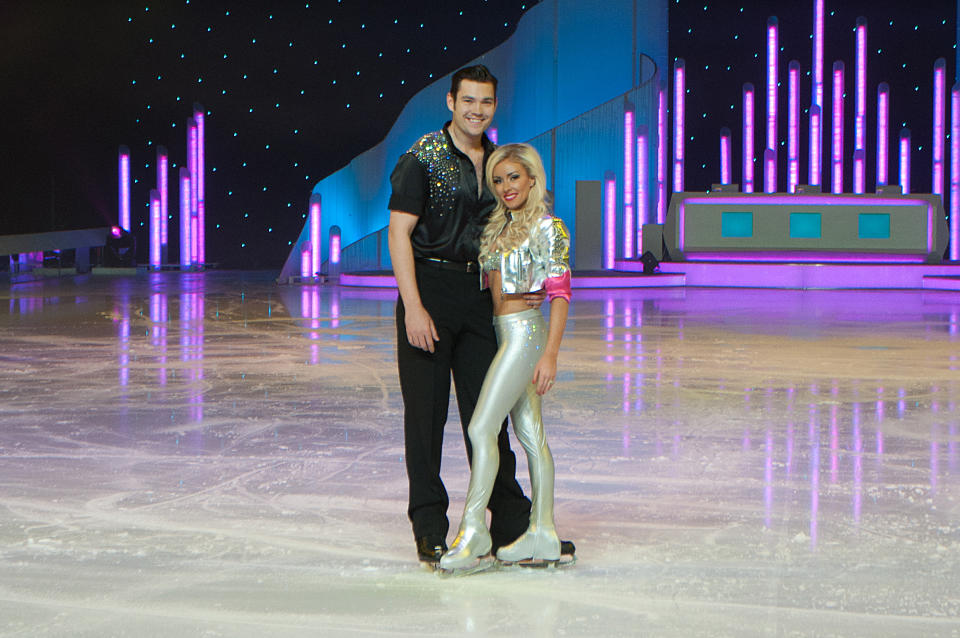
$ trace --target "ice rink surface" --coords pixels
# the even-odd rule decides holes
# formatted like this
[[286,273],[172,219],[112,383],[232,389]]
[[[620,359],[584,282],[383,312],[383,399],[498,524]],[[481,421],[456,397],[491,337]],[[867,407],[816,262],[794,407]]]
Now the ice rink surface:
[[[266,638],[293,636],[910,636],[960,636],[960,293],[911,291],[823,291],[667,289],[575,291],[556,387],[545,402],[546,431],[557,463],[556,514],[561,536],[577,542],[579,562],[565,570],[514,569],[441,579],[418,565],[408,521],[393,317],[395,291],[274,284],[273,273],[214,272],[113,277],[76,277],[0,285],[0,636],[216,636]],[[452,404],[443,461],[455,530],[469,474],[456,409]],[[522,449],[515,442],[524,489],[529,489]]]

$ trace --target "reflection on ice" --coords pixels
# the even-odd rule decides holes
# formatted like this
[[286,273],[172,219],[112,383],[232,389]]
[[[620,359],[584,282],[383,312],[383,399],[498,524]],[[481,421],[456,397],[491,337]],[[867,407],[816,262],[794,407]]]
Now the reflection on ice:
[[[700,635],[955,635],[960,605],[960,528],[956,354],[960,297],[954,293],[829,291],[657,290],[578,291],[572,307],[556,390],[544,410],[557,467],[557,524],[579,547],[580,562],[570,571],[497,572],[472,579],[438,579],[417,567],[405,513],[406,488],[393,322],[396,292],[321,285],[275,286],[269,273],[153,273],[142,279],[81,278],[19,284],[0,291],[0,633],[35,635],[280,635],[433,634]],[[443,469],[455,519],[469,478],[456,410],[451,410]]]

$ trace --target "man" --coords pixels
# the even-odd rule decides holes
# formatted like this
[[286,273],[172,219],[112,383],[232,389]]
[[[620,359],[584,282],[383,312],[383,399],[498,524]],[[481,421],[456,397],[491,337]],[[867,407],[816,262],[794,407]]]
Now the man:
[[[391,176],[389,248],[399,292],[396,312],[399,373],[404,404],[405,457],[409,483],[408,511],[421,561],[436,563],[446,548],[448,497],[440,476],[443,430],[447,416],[452,371],[468,457],[472,454],[466,430],[474,411],[484,376],[498,347],[492,325],[492,307],[489,290],[480,291],[477,261],[479,235],[496,199],[483,182],[485,162],[494,147],[485,134],[497,108],[496,78],[481,64],[456,71],[446,101],[452,117],[442,130],[422,136],[399,160]],[[515,478],[516,461],[504,426],[498,437],[500,466],[489,503],[494,551],[520,536],[527,528],[531,506]]]

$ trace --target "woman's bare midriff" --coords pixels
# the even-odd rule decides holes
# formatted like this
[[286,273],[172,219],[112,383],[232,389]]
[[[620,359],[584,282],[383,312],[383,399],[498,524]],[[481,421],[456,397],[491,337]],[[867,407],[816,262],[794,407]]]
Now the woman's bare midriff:
[[503,294],[501,290],[501,279],[499,271],[490,271],[488,281],[492,295],[493,305],[493,314],[499,316],[512,314],[530,309],[523,297],[523,294]]

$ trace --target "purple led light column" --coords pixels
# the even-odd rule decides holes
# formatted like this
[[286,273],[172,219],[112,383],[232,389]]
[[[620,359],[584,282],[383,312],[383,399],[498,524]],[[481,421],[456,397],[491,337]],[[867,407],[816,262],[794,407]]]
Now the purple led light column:
[[764,193],[776,193],[777,154],[775,150],[768,148],[764,150],[763,162],[764,172]]
[[864,149],[855,149],[853,156],[853,171],[854,193],[859,194],[864,193],[865,185],[865,169],[866,157]]
[[196,231],[198,230],[196,222],[198,195],[197,173],[198,167],[198,131],[195,119],[191,116],[187,121],[188,149],[188,168],[191,177],[190,184],[190,213],[189,218],[190,230],[189,234],[190,242],[188,246],[189,265],[197,265],[198,245]]
[[944,58],[938,58],[934,65],[933,136],[933,159],[932,192],[942,196],[944,192],[944,146],[945,124],[945,106],[946,94],[945,80],[946,62]]
[[616,240],[616,181],[615,174],[611,171],[606,171],[604,176],[603,215],[603,268],[608,269],[614,268],[615,264]]
[[878,85],[877,106],[877,186],[887,185],[889,178],[888,170],[889,162],[889,121],[890,99],[890,89],[888,83],[884,82]]
[[[814,0],[812,68],[812,91],[811,106],[816,106],[818,110],[818,125],[816,138],[811,137],[809,144],[811,149],[810,166],[811,177],[808,182],[812,185],[821,185],[822,149],[822,118],[824,104],[823,100],[824,60],[824,0]],[[811,119],[811,133],[815,130]],[[813,170],[816,166],[815,181]],[[816,155],[811,154],[816,149]],[[811,118],[813,111],[811,107]]]
[[744,83],[743,88],[743,139],[742,144],[743,182],[742,189],[744,193],[754,193],[754,121],[755,95],[752,83]]
[[842,61],[836,61],[833,66],[832,103],[832,132],[831,165],[831,191],[835,194],[843,193],[843,152],[844,124],[843,120],[844,102],[844,65]]
[[321,195],[318,193],[312,193],[310,197],[310,210],[309,214],[310,234],[309,238],[312,256],[310,276],[318,276],[320,272],[321,256],[320,234],[321,224]]
[[624,211],[623,220],[623,259],[632,259],[635,255],[634,249],[635,231],[634,204],[635,188],[634,184],[635,166],[634,154],[636,145],[635,138],[635,115],[631,107],[624,111],[624,169],[623,192]]
[[156,158],[157,176],[157,188],[159,196],[160,206],[160,259],[163,264],[167,261],[168,242],[168,231],[169,209],[168,203],[169,191],[169,159],[167,151],[164,146],[158,146]]
[[118,169],[119,192],[118,211],[118,223],[120,227],[129,232],[130,228],[130,149],[126,146],[122,144],[119,148]]
[[149,261],[151,269],[160,269],[161,265],[161,209],[160,194],[157,189],[151,189],[150,194],[149,244]]
[[812,104],[823,108],[824,32],[824,0],[814,0],[813,33],[812,72]]
[[491,127],[487,129],[486,134],[489,140],[494,144],[498,144],[498,129],[495,127]]
[[731,183],[731,132],[729,128],[723,127],[720,132],[720,184],[727,185]]
[[196,262],[201,265],[205,263],[205,121],[203,107],[195,102],[193,118],[196,124],[197,134],[197,156],[194,176],[196,181],[197,199],[196,215],[197,221],[197,250],[195,254]]
[[911,132],[909,128],[902,128],[899,137],[899,178],[902,191],[903,194],[910,194],[911,152]]
[[179,178],[180,190],[179,194],[180,204],[180,265],[182,269],[190,268],[191,260],[191,254],[190,250],[191,242],[190,234],[191,226],[191,181],[189,169],[185,167],[181,167],[179,171]]
[[685,106],[685,63],[683,59],[678,59],[674,66],[674,152],[673,175],[673,192],[683,192],[684,164],[684,128]]
[[774,151],[772,168],[767,164],[768,156],[764,152],[764,191],[768,193],[776,192],[777,173],[776,160],[776,153],[778,145],[777,135],[778,73],[778,22],[776,17],[770,17],[767,22],[767,64],[766,81],[767,85],[766,140],[766,148]]
[[637,183],[636,192],[637,222],[637,254],[642,254],[643,240],[643,225],[649,223],[649,200],[648,191],[649,169],[649,131],[646,125],[637,125],[637,172],[636,179]]
[[340,262],[341,254],[341,230],[339,226],[334,225],[330,227],[329,236],[329,261],[331,268],[338,267]]
[[794,193],[799,182],[799,119],[800,115],[799,100],[799,88],[800,66],[799,61],[793,60],[788,64],[788,114],[787,163],[787,192]]
[[301,278],[305,279],[311,277],[312,257],[312,252],[310,248],[310,241],[303,244],[301,251],[301,266],[300,270]]
[[809,161],[808,184],[813,185],[821,185],[821,168],[822,112],[820,107],[816,105],[810,106],[809,125]]
[[665,223],[667,204],[666,169],[667,109],[666,103],[667,101],[665,88],[661,85],[658,92],[657,166],[657,224]]
[[960,159],[960,82],[953,85],[951,92],[950,173],[949,230],[949,260],[954,261],[960,260],[960,200]]
[[[866,70],[867,60],[866,56],[867,48],[867,22],[865,17],[858,17],[856,21],[855,82],[855,93],[854,150],[865,150],[866,124]],[[854,193],[864,193],[864,184],[857,190],[858,184],[854,179]]]

